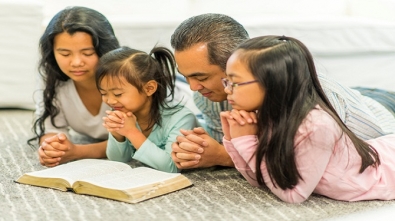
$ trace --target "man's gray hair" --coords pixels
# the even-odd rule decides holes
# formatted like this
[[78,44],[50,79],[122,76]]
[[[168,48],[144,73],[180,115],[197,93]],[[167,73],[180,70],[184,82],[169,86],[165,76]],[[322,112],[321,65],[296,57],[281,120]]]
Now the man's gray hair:
[[194,16],[182,22],[176,29],[171,37],[171,45],[175,51],[183,51],[198,43],[206,43],[208,48],[209,60],[211,64],[220,66],[225,71],[227,60],[235,48],[241,43],[248,39],[249,39],[248,33],[242,25],[228,15],[208,13]]

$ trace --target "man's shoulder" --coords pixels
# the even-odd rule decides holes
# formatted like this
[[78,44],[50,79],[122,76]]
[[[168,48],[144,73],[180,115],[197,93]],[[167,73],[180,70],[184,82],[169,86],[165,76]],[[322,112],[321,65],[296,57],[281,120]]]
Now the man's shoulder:
[[194,92],[193,96],[196,107],[202,112],[208,112],[213,111],[217,112],[229,110],[231,109],[231,105],[225,100],[220,102],[214,102],[201,95],[199,92]]

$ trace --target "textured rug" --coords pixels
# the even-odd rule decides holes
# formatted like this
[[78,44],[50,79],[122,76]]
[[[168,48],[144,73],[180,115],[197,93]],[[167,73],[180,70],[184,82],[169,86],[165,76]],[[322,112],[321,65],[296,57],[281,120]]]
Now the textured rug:
[[[131,204],[90,196],[78,195],[73,193],[13,183],[15,179],[26,172],[45,169],[38,163],[36,151],[26,144],[26,140],[32,136],[31,129],[33,111],[9,109],[2,109],[0,113],[0,220],[71,220],[188,220],[331,220],[367,210],[376,210],[395,205],[395,201],[368,201],[351,203],[332,200],[321,196],[312,196],[306,202],[299,204],[290,204],[282,202],[267,190],[252,187],[232,168],[213,168],[185,171],[182,173],[194,183],[192,187],[142,202],[135,204]],[[139,166],[139,162],[131,162],[131,166]]]

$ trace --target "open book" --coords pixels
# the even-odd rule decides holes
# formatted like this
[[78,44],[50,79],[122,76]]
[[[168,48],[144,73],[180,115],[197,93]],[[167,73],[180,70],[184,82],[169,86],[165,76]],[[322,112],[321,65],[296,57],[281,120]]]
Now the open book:
[[96,159],[84,159],[57,166],[39,171],[25,173],[14,182],[57,189],[63,191],[72,191],[79,194],[91,195],[131,203],[135,203],[178,190],[192,185],[191,181],[179,173],[169,173],[160,171],[146,167],[131,168],[128,164],[113,161]]

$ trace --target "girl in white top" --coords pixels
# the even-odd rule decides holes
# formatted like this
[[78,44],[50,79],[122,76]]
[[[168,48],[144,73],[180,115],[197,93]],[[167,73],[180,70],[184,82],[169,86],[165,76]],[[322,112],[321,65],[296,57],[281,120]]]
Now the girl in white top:
[[[44,82],[44,89],[42,95],[41,102],[37,103],[37,111],[38,115],[33,127],[36,136],[27,142],[31,145],[37,140],[40,146],[38,150],[39,160],[42,165],[50,167],[73,160],[84,158],[104,158],[107,142],[108,133],[102,125],[102,117],[106,115],[105,111],[110,109],[106,104],[102,102],[101,95],[96,86],[95,79],[95,71],[100,57],[107,52],[119,47],[119,43],[108,20],[100,12],[84,7],[68,7],[56,14],[49,23],[40,40],[41,61],[38,66]],[[88,144],[77,143],[75,134],[82,134],[87,140]],[[73,134],[69,131],[78,132]]]

